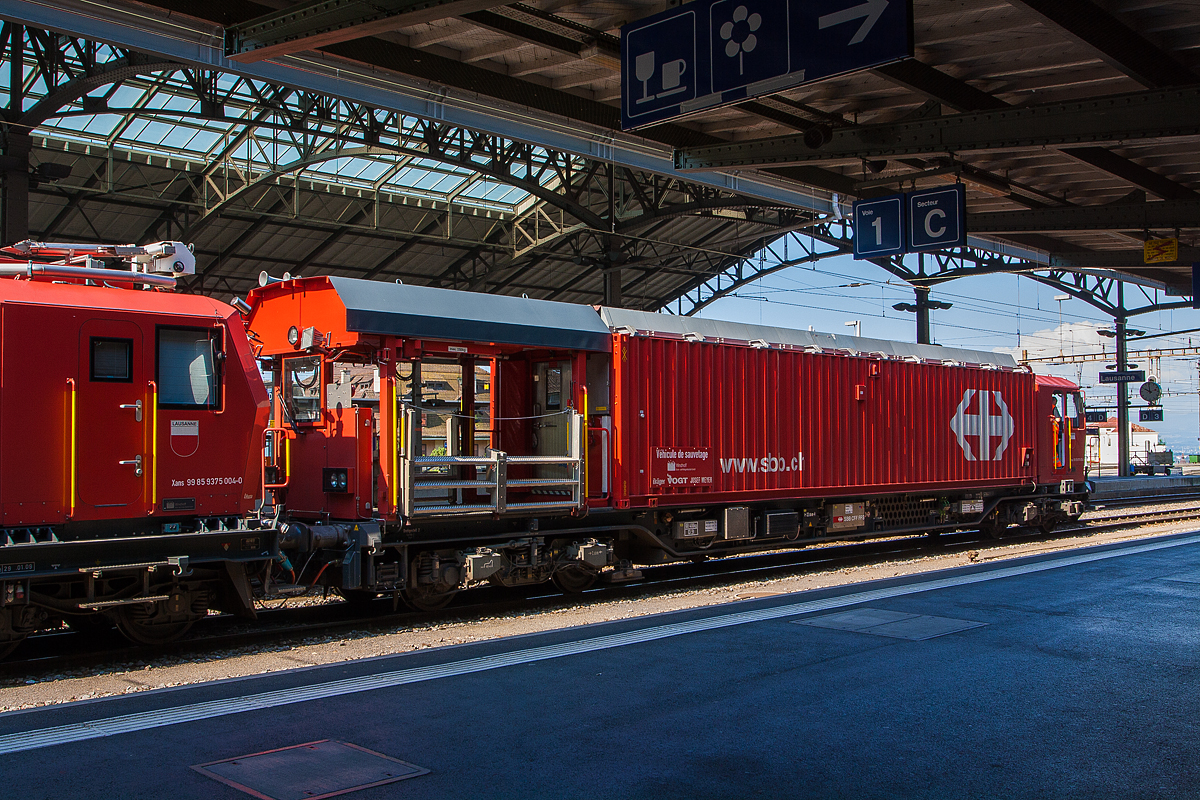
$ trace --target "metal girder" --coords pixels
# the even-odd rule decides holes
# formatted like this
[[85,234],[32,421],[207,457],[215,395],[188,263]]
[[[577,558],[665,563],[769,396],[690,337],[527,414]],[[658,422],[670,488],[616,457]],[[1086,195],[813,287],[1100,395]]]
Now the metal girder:
[[[962,278],[1000,273],[1022,275],[1084,301],[1110,316],[1128,317],[1158,311],[1189,307],[1190,301],[1165,301],[1161,295],[1167,288],[1163,282],[1108,269],[1065,268],[1032,262],[973,247],[966,247],[914,256],[870,259],[872,263],[916,288],[927,288]],[[733,294],[743,287],[780,270],[853,252],[853,237],[849,220],[828,220],[775,241],[759,252],[730,266],[722,272],[697,281],[683,294],[661,310],[669,313],[691,315],[719,299]],[[1146,302],[1132,310],[1125,306],[1122,285],[1134,288]],[[788,245],[796,248],[800,255],[791,258]]]
[[[464,19],[523,40],[582,59],[595,59],[608,67],[620,69],[620,38],[524,4],[516,3],[497,11],[484,10],[459,15]],[[538,25],[528,22],[521,18],[537,20]]]
[[[974,86],[915,59],[911,59],[875,69],[875,73],[961,112],[977,112],[1011,107],[1006,102]],[[1200,194],[1125,157],[1098,146],[1061,148],[1064,154],[1117,177],[1164,199],[1173,200],[1200,198]]]
[[[1049,266],[1059,268],[1078,268],[1099,267],[1115,269],[1140,268],[1157,270],[1165,267],[1187,265],[1200,260],[1200,248],[1182,246],[1178,247],[1179,255],[1177,261],[1146,265],[1143,250],[1107,251],[1090,251],[1070,253],[1054,253],[1050,255]],[[1181,282],[1190,282],[1190,275],[1186,280],[1181,277]]]
[[959,79],[949,75],[917,59],[908,59],[875,68],[874,72],[954,109],[960,112],[966,112],[1005,108],[1009,105],[1002,100]]
[[595,47],[583,41],[516,20],[501,13],[485,10],[462,14],[462,18],[474,23],[541,46],[579,58],[584,58],[584,52]]
[[225,54],[234,61],[253,62],[360,38],[402,27],[460,15],[504,4],[495,0],[311,0],[279,11],[226,27],[224,33]]
[[676,149],[675,166],[682,171],[791,165],[822,161],[894,158],[903,155],[926,155],[1186,136],[1200,134],[1200,86],[1125,94],[1093,99],[954,115],[910,122],[876,124],[833,130],[831,140],[818,148],[809,147],[800,134],[734,143]]
[[1102,147],[1092,146],[1062,148],[1060,152],[1115,176],[1166,200],[1200,199],[1199,193],[1122,156],[1116,154]]
[[[688,317],[719,299],[733,294],[741,288],[769,275],[789,267],[816,262],[827,258],[853,253],[853,237],[849,220],[831,220],[807,226],[803,232],[790,233],[765,246],[762,252],[745,259],[740,259],[726,268],[708,276],[697,278],[685,292],[661,310]],[[798,255],[793,258],[784,242],[795,247]]]
[[1140,203],[1124,203],[1108,205],[1067,206],[1026,211],[975,213],[968,216],[967,230],[976,233],[1053,232],[1087,230],[1125,230],[1140,231],[1160,229],[1200,228],[1200,200],[1186,200]]
[[[33,125],[66,110],[53,107],[50,98],[69,103],[106,82],[132,80],[142,69],[165,75],[182,72],[201,103],[201,113],[243,122],[246,126],[229,138],[224,153],[211,155],[207,167],[187,173],[183,180],[198,181],[187,197],[156,198],[200,206],[205,212],[192,226],[221,213],[241,194],[267,189],[284,174],[296,172],[328,159],[359,154],[396,152],[451,163],[521,188],[590,226],[630,229],[643,214],[646,219],[711,210],[754,207],[758,202],[726,195],[702,184],[670,177],[637,174],[625,168],[631,195],[641,197],[638,213],[623,208],[618,222],[612,223],[577,200],[587,182],[587,162],[571,154],[534,146],[440,122],[414,119],[361,104],[245,79],[220,84],[217,72],[197,71],[171,62],[131,60],[126,56],[109,63],[52,58],[56,74],[67,80],[22,116],[20,123]],[[227,157],[246,141],[253,147],[273,146],[274,139],[257,143],[263,131],[273,131],[301,153],[301,157],[246,177],[237,159]],[[195,114],[172,103],[170,108],[121,109],[105,106],[105,112],[177,120]],[[83,44],[57,36],[57,45],[63,52],[88,50]],[[520,248],[527,249],[544,241],[535,229],[533,237],[522,232]],[[256,99],[248,116],[234,111],[248,93]],[[558,226],[546,226],[556,236],[578,224],[560,219]],[[527,215],[535,226],[550,219],[531,210]],[[333,150],[312,147],[315,141],[339,143]]]
[[[658,126],[635,135],[621,133],[610,108],[608,124],[594,124],[573,113],[578,105],[590,103],[577,95],[549,90],[516,80],[513,87],[542,91],[543,96],[525,98],[514,88],[523,109],[497,106],[484,110],[479,105],[479,87],[504,82],[506,77],[490,71],[450,75],[444,68],[463,65],[428,52],[389,45],[389,51],[401,53],[408,61],[425,58],[423,72],[407,75],[393,69],[391,61],[374,66],[361,63],[362,53],[349,46],[345,60],[330,55],[317,60],[292,56],[251,63],[237,62],[225,57],[220,27],[121,0],[75,8],[42,0],[7,0],[0,8],[0,18],[126,47],[184,64],[291,87],[402,114],[428,118],[581,156],[611,162],[621,166],[667,174],[672,172],[670,149],[646,136],[674,135],[671,126]],[[831,200],[770,175],[710,173],[690,175],[691,181],[731,192],[826,213],[832,210]],[[531,106],[547,113],[541,119],[528,113]]]
[[1120,21],[1096,3],[1088,0],[1014,0],[1015,4],[1026,7],[1096,53],[1108,64],[1149,88],[1190,85],[1200,81],[1200,76],[1178,63],[1172,56]]

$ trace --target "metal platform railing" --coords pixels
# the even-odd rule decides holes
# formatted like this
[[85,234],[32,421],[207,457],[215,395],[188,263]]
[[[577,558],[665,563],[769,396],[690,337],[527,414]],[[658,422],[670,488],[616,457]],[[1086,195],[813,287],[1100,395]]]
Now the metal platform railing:
[[[420,440],[417,434],[417,409],[409,407],[402,410],[402,430],[399,445],[399,508],[405,517],[523,514],[532,512],[573,510],[582,506],[585,498],[584,475],[584,416],[573,411],[564,412],[568,426],[568,452],[562,456],[529,455],[518,456],[492,449],[487,456],[465,456],[453,454],[438,456],[415,455]],[[508,471],[511,466],[559,467],[564,474],[508,479]],[[509,503],[508,492],[514,488],[526,495],[519,501]]]

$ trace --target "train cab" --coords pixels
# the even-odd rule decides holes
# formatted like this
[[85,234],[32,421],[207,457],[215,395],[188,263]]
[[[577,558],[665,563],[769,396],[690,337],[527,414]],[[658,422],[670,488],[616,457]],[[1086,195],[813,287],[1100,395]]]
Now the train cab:
[[105,268],[106,259],[129,258],[129,253],[169,251],[181,259],[191,255],[181,243],[165,243],[160,247],[26,244],[0,260],[0,295],[3,396],[0,400],[0,527],[11,528],[58,526],[57,536],[79,537],[107,531],[180,532],[195,530],[203,519],[239,518],[252,510],[258,496],[257,432],[266,421],[267,400],[239,314],[230,306],[207,297],[155,290],[174,287],[174,276]]
[[434,288],[333,277],[300,278],[278,281],[264,277],[262,286],[249,294],[249,324],[275,387],[264,488],[294,517],[313,521],[382,519],[392,522],[575,514],[585,505],[587,477],[584,433],[587,402],[588,354],[608,351],[610,332],[591,307],[522,298],[485,296]]
[[[1056,486],[1061,493],[1069,494],[1075,491],[1073,484],[1078,483],[1082,486],[1085,477],[1086,425],[1083,396],[1079,386],[1068,380],[1051,376],[1037,375],[1036,379],[1035,418],[1039,423],[1035,450],[1038,484]],[[1063,487],[1064,482],[1072,485]]]

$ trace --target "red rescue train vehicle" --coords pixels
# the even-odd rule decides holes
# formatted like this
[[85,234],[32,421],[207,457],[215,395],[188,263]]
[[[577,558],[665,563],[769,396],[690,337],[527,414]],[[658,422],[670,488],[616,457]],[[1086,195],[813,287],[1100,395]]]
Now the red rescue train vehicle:
[[[182,244],[101,247],[22,244],[0,266],[0,378],[0,650],[45,624],[111,622],[137,642],[169,641],[211,609],[253,616],[254,598],[327,586],[352,599],[394,595],[423,610],[443,606],[461,589],[484,582],[508,586],[553,581],[566,592],[637,576],[636,566],[844,539],[978,527],[997,535],[1009,524],[1048,527],[1081,515],[1085,500],[1083,400],[1076,384],[1035,374],[998,354],[336,277],[264,279],[238,306],[164,290],[192,261]],[[459,396],[448,403],[441,375],[458,375]]]

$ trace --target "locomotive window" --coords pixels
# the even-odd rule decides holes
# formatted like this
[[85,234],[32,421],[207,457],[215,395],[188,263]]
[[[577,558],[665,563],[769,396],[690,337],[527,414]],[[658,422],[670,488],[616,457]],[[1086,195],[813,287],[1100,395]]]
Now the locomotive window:
[[215,368],[218,358],[218,343],[215,339],[216,332],[209,329],[183,329],[159,328],[157,334],[157,377],[160,406],[164,408],[218,408],[220,403],[219,391],[220,387]]
[[321,419],[321,356],[284,359],[283,401],[287,404],[291,419],[295,423],[307,423],[316,422]]
[[100,338],[93,337],[90,341],[90,379],[94,381],[117,382],[132,382],[132,340]]

